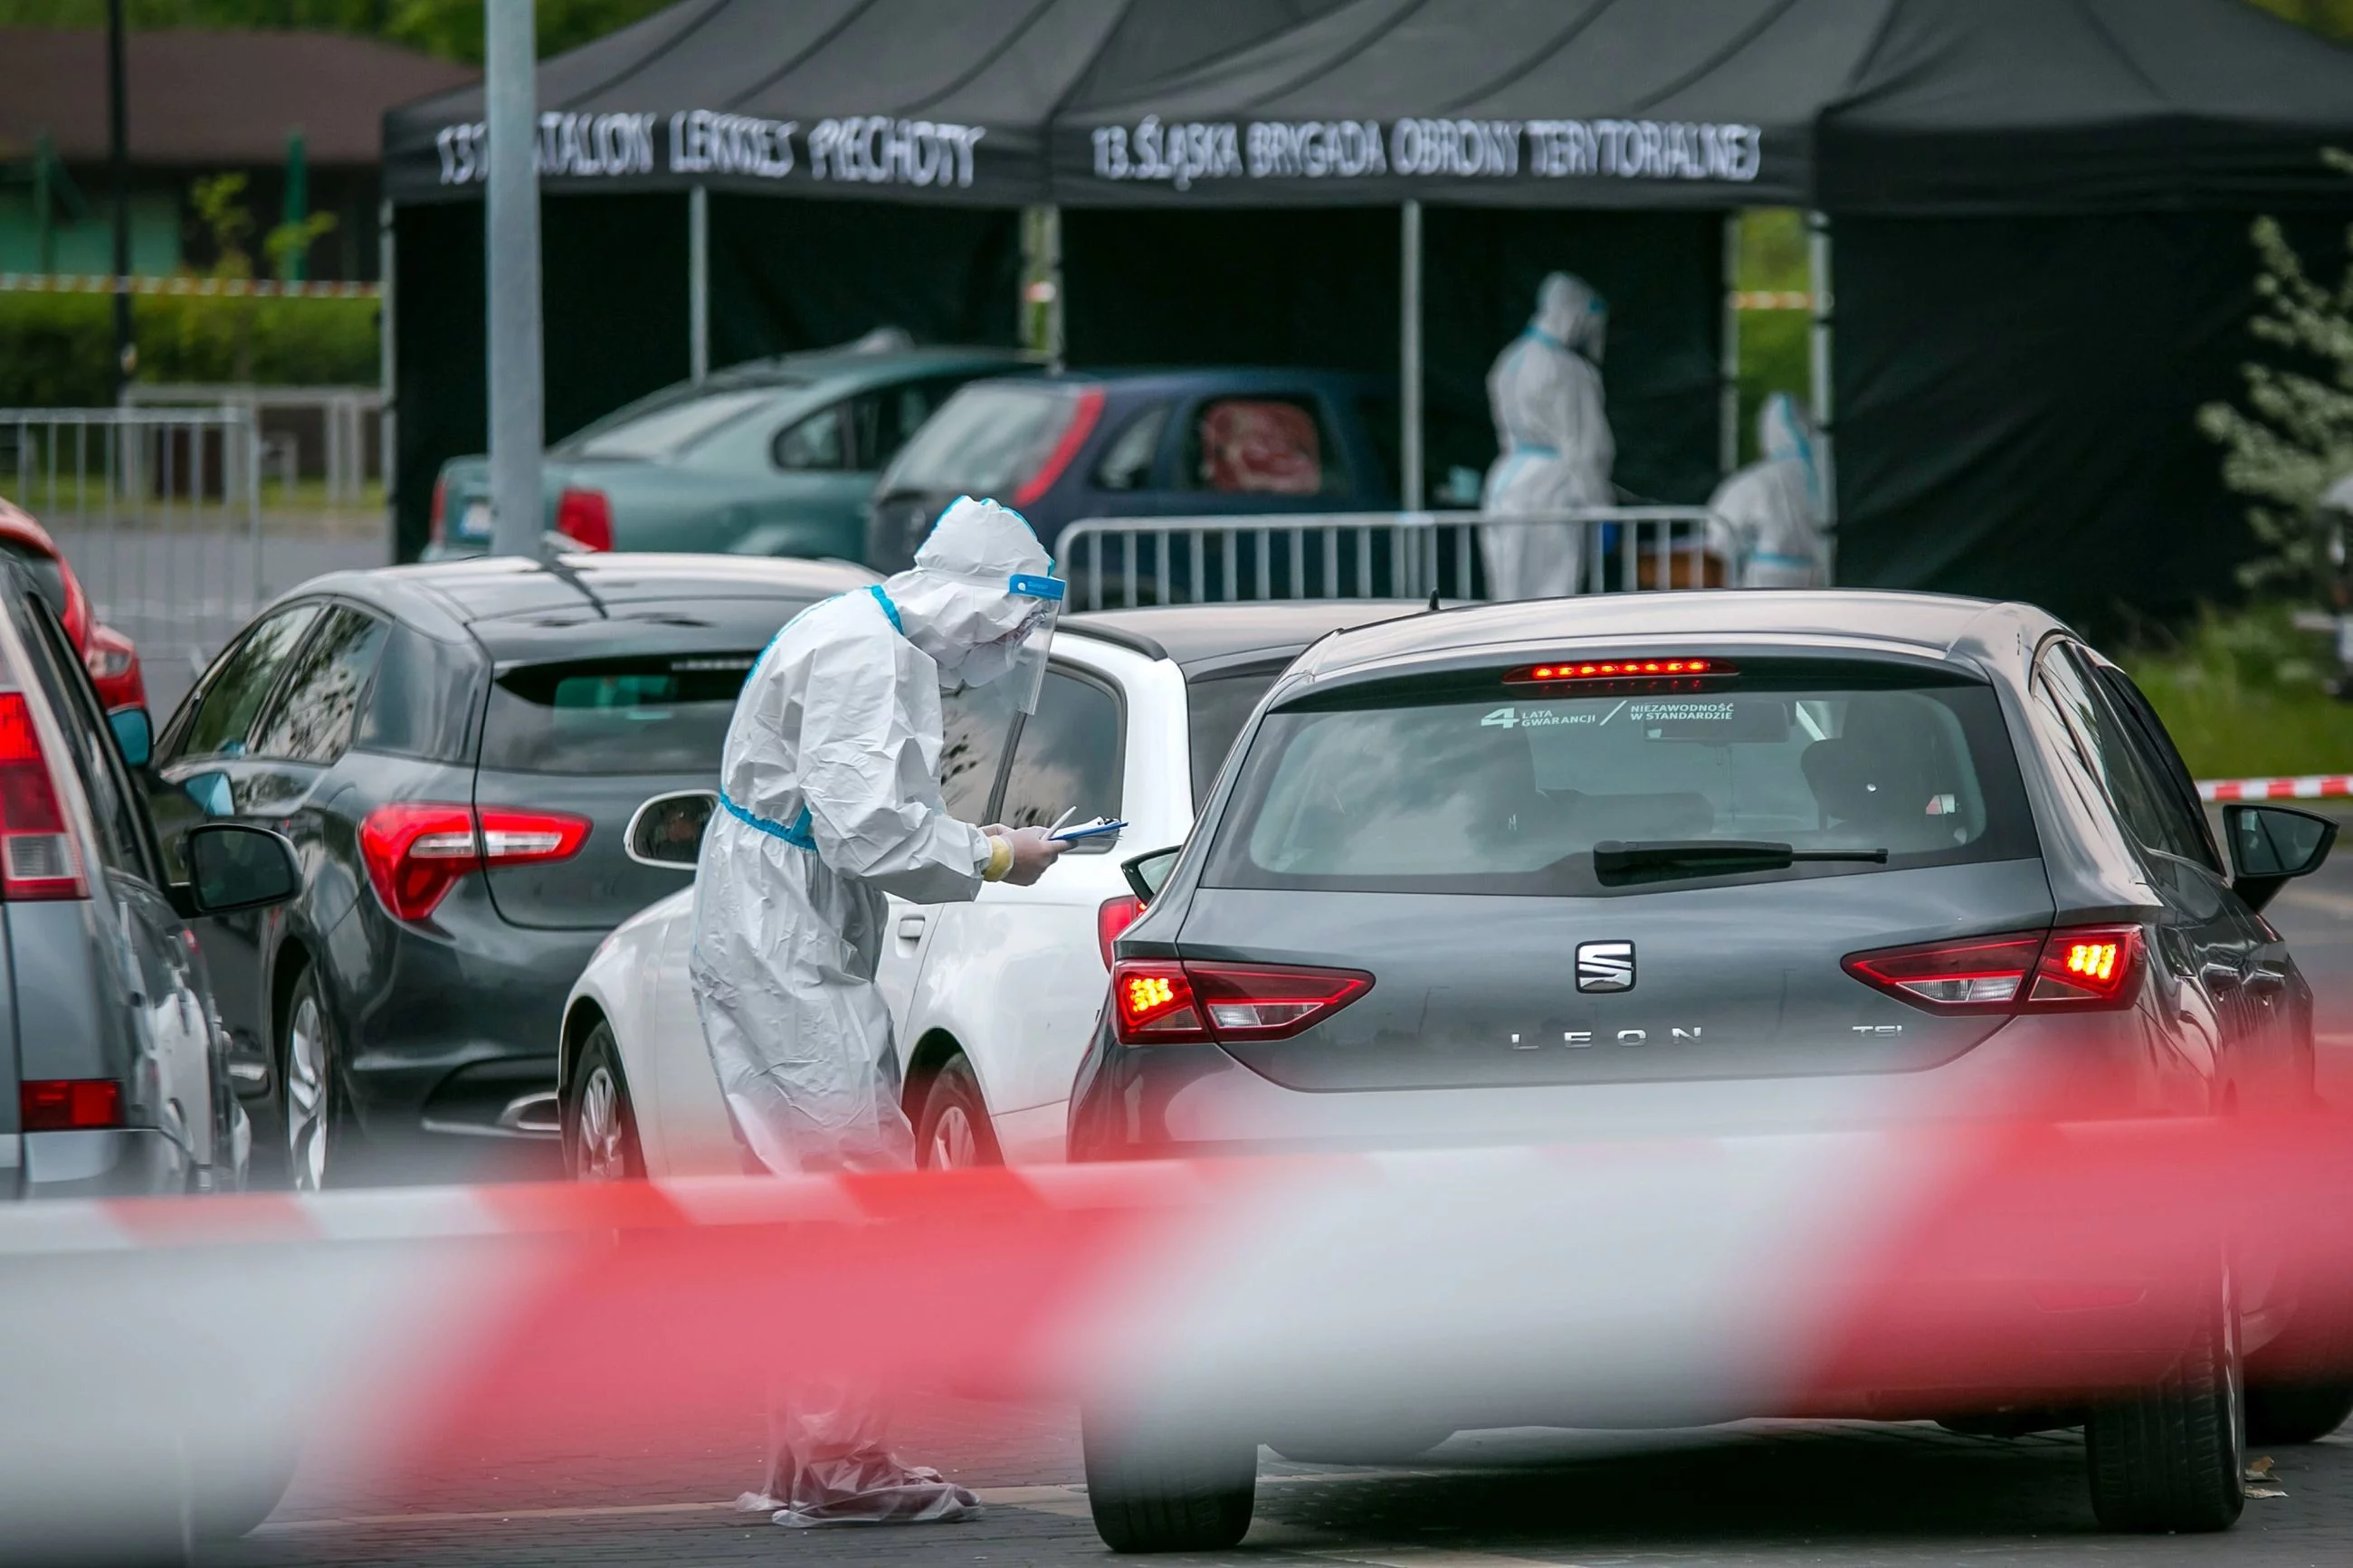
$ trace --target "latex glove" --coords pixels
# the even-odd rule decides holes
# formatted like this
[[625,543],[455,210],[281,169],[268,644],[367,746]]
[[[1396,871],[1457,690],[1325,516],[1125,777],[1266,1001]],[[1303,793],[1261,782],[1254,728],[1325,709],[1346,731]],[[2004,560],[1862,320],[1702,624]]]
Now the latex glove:
[[1068,846],[1050,837],[1044,826],[1028,826],[1000,835],[1012,852],[1012,863],[1002,879],[1017,886],[1032,886]]

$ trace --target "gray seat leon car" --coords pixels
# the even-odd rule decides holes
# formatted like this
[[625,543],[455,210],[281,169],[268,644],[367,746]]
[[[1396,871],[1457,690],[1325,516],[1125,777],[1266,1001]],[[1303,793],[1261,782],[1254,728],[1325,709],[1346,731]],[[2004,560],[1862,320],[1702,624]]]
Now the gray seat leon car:
[[[1960,1117],[2139,1118],[2306,1108],[2315,1102],[2312,994],[2262,908],[2285,879],[2317,868],[2335,835],[2326,819],[2274,806],[2228,806],[2219,844],[2165,727],[2126,675],[2056,619],[2030,606],[1915,595],[1818,591],[1617,595],[1445,610],[1330,636],[1304,653],[1258,705],[1186,846],[1128,862],[1148,910],[1117,942],[1109,999],[1071,1099],[1071,1154],[1083,1160],[1466,1143],[1792,1132]],[[2087,1410],[2079,1390],[2005,1416],[2015,1426],[2089,1425],[2097,1512],[2121,1528],[2217,1529],[2236,1518],[2245,1423],[2266,1442],[2310,1440],[2346,1417],[2353,1390],[2265,1377],[2295,1333],[2246,1283],[2221,1329],[2159,1389],[2127,1389]],[[1090,1452],[1090,1496],[1113,1544],[1164,1548],[1237,1538],[1249,1515],[1250,1465],[1241,1450],[1123,1459],[1098,1443]],[[1962,1406],[1882,1409],[1882,1419],[1984,1417]]]

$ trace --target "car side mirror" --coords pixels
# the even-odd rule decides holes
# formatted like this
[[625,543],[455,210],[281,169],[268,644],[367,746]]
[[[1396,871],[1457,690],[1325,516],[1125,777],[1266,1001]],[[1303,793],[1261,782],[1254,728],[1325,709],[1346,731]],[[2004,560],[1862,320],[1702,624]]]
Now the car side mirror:
[[1130,858],[1120,864],[1123,876],[1140,901],[1147,905],[1166,883],[1182,852],[1182,845],[1148,852]]
[[290,900],[301,889],[301,871],[291,843],[276,832],[243,824],[206,824],[191,828],[183,840],[183,853],[191,874],[185,900],[193,915],[210,916],[269,907]]
[[630,818],[625,833],[625,851],[631,860],[646,865],[692,871],[698,861],[702,839],[719,800],[715,791],[692,790],[657,795],[642,803]]
[[116,744],[127,766],[134,770],[145,767],[153,758],[153,732],[152,716],[143,706],[115,710],[108,715],[109,726]]
[[2232,871],[2232,888],[2252,909],[2261,910],[2287,880],[2312,873],[2326,861],[2337,833],[2337,824],[2316,814],[2275,805],[2229,805],[2223,810],[2224,833]]

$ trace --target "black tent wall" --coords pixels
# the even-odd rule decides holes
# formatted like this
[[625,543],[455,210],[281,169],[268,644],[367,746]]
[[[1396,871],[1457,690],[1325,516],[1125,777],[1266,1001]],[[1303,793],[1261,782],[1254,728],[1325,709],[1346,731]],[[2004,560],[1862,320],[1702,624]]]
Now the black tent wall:
[[[845,342],[880,325],[902,325],[920,341],[1010,345],[1017,331],[1018,216],[1012,212],[713,196],[711,214],[712,364],[717,367],[765,354]],[[690,374],[687,196],[674,192],[544,197],[542,204],[543,297],[546,436],[553,442],[638,397]],[[396,209],[396,306],[397,559],[415,560],[427,541],[433,479],[445,460],[487,448],[482,209],[478,203],[418,204]]]
[[1017,211],[716,195],[710,196],[712,364],[718,368],[761,356],[839,344],[881,326],[902,326],[920,342],[1013,347],[1018,333],[1019,218]]
[[[1495,452],[1483,382],[1495,355],[1525,327],[1544,274],[1559,268],[1587,278],[1612,304],[1605,374],[1622,487],[1662,500],[1703,501],[1715,481],[1723,218],[1709,213],[1637,214],[1434,207],[1424,209],[1425,471],[1434,498],[1454,467],[1482,472]],[[1400,213],[1386,208],[1064,211],[1061,221],[1067,357],[1073,366],[1222,363],[1317,366],[1396,376],[1399,361]]]
[[[2232,571],[2253,549],[2243,500],[2221,488],[2220,449],[2193,428],[2194,411],[2206,401],[2242,396],[2242,363],[2279,354],[2247,331],[2257,273],[2248,213],[2200,212],[2067,217],[1839,218],[1835,221],[1838,579],[1846,584],[2031,599],[2101,633],[2124,629],[2132,616],[2168,616],[2235,591]],[[2336,224],[2301,219],[2289,231],[2324,277],[2333,276],[2343,238]]]

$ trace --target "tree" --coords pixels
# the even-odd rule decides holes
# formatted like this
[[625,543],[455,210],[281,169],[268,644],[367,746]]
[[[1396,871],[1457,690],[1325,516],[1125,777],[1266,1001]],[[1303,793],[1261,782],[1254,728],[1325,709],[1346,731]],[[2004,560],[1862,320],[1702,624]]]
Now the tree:
[[[2315,281],[2274,218],[2258,218],[2252,234],[2262,268],[2255,285],[2261,300],[2249,326],[2253,335],[2299,355],[2313,373],[2252,363],[2242,367],[2247,384],[2246,409],[2221,403],[2208,404],[2197,415],[2199,428],[2224,447],[2223,479],[2229,488],[2259,502],[2248,510],[2251,527],[2269,552],[2241,569],[2248,584],[2320,585],[2328,568],[2316,504],[2327,487],[2353,469],[2353,261],[2333,289]],[[2325,155],[2332,165],[2353,174],[2353,156],[2334,151]]]

